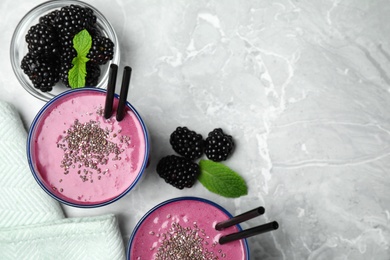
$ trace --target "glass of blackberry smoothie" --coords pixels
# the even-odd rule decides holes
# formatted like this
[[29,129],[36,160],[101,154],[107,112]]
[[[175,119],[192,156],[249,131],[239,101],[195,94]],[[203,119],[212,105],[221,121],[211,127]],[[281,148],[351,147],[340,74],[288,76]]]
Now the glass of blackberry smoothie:
[[249,252],[246,239],[237,240],[224,244],[219,244],[219,238],[226,235],[240,231],[241,227],[237,225],[218,231],[215,228],[216,224],[222,221],[232,218],[231,214],[219,205],[211,201],[196,197],[180,197],[163,202],[150,210],[139,222],[135,228],[130,238],[128,247],[127,256],[128,260],[148,260],[153,259],[157,260],[168,259],[227,259],[244,260],[249,259]]
[[[33,175],[38,183],[50,196],[67,205],[78,207],[94,207],[103,206],[118,200],[130,191],[140,179],[147,165],[149,154],[149,142],[147,129],[141,117],[132,105],[126,102],[124,118],[119,122],[114,115],[107,119],[103,115],[106,96],[106,90],[91,88],[82,88],[65,92],[50,100],[39,112],[32,123],[27,140],[27,151],[28,161]],[[116,94],[114,98],[113,115],[118,104],[119,97]]]

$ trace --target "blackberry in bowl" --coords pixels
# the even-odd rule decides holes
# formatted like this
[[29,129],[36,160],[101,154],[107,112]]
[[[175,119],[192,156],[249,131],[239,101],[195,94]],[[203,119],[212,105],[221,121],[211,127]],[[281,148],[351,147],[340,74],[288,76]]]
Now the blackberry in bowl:
[[[17,26],[11,39],[10,52],[11,64],[15,74],[21,85],[32,95],[44,101],[48,101],[63,92],[72,88],[88,87],[105,88],[108,80],[109,68],[111,63],[119,64],[120,54],[118,39],[112,26],[102,13],[89,4],[76,0],[51,0],[38,5],[24,16]],[[81,45],[77,50],[76,38],[80,39],[79,43],[85,44],[87,41],[88,49]],[[87,50],[84,54],[81,49]]]

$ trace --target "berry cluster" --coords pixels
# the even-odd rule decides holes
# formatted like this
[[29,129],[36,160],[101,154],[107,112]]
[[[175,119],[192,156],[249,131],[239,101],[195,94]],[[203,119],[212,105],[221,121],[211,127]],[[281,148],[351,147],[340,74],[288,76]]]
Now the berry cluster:
[[203,152],[204,143],[202,135],[198,134],[195,132],[190,130],[186,127],[177,127],[175,131],[171,134],[170,139],[170,143],[175,152],[183,156],[188,159],[192,160],[200,158],[202,156]]
[[225,134],[221,128],[217,128],[210,132],[207,137],[205,143],[205,149],[204,151],[206,155],[209,159],[213,161],[220,162],[226,160],[234,148],[234,144],[232,136]]
[[202,135],[190,130],[186,127],[177,127],[175,131],[170,136],[170,143],[173,149],[179,156],[175,155],[171,155],[164,157],[158,162],[156,171],[160,177],[170,184],[177,188],[182,189],[185,187],[190,188],[196,182],[197,178],[200,173],[199,166],[194,160],[198,159],[205,153],[208,159],[218,162],[226,160],[232,152],[234,147],[234,142],[232,136],[225,134],[221,128],[217,128],[210,132],[205,140],[203,139]]
[[166,182],[179,189],[183,189],[184,187],[191,188],[195,182],[200,172],[199,169],[199,165],[184,157],[174,155],[170,155],[162,158],[159,162],[156,170],[160,177],[164,179]]
[[92,46],[87,56],[89,60],[86,65],[87,72],[86,81],[86,86],[96,86],[101,73],[99,65],[103,65],[113,58],[114,50],[114,43],[108,38],[102,36],[96,24],[96,17],[90,8],[77,5],[69,5],[40,17],[39,23],[31,27],[25,37],[28,47],[28,52],[21,61],[21,68],[33,83],[34,87],[44,92],[51,91],[53,87],[57,82],[61,81],[65,86],[70,87],[68,80],[68,72],[73,67],[72,60],[77,56],[77,52],[73,47],[73,37],[79,32],[84,29],[88,31],[92,38]]

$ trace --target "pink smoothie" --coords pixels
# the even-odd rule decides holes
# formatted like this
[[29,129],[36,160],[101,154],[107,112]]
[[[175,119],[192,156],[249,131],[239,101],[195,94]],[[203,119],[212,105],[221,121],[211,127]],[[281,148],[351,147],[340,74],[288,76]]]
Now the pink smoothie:
[[101,204],[114,199],[124,193],[141,175],[147,159],[147,142],[146,132],[136,115],[128,106],[123,120],[119,122],[115,119],[116,108],[118,103],[118,98],[114,99],[114,110],[111,118],[105,119],[103,115],[106,93],[102,91],[84,89],[83,91],[75,91],[61,97],[53,102],[40,114],[32,132],[30,143],[31,162],[40,182],[58,198],[69,203],[79,205],[92,205]]
[[[221,236],[233,233],[238,231],[238,227],[234,226],[221,231],[215,230],[215,225],[219,222],[229,219],[229,214],[219,207],[206,200],[191,197],[175,200],[165,203],[148,213],[136,228],[130,240],[128,255],[130,260],[137,260],[166,259],[167,255],[178,251],[180,255],[171,255],[169,259],[229,259],[240,260],[247,259],[246,244],[243,240],[234,241],[221,245],[217,242]],[[190,256],[187,255],[191,250],[193,254]]]

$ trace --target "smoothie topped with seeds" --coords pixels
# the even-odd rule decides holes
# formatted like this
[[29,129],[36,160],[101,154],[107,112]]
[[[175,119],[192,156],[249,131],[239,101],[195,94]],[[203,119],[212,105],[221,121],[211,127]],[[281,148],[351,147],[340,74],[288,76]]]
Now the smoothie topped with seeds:
[[[85,89],[64,94],[49,103],[39,114],[33,125],[29,143],[30,164],[36,177],[41,185],[58,199],[66,203],[87,206],[106,203],[126,193],[140,177],[145,167],[147,161],[148,145],[146,129],[137,113],[126,106],[126,115],[122,121],[118,122],[114,116],[105,120],[103,113],[103,108],[106,96],[105,91],[94,89]],[[117,97],[114,101],[115,106],[118,101]]]
[[249,259],[246,240],[238,240],[222,245],[218,242],[220,237],[235,232],[239,231],[239,226],[229,227],[222,231],[216,231],[215,226],[218,222],[226,220],[231,217],[228,212],[216,204],[207,200],[194,197],[183,197],[164,202],[154,208],[145,215],[136,227],[130,239],[128,254],[128,259],[133,260],[146,260],[181,259],[202,260],[231,259],[240,260]]

